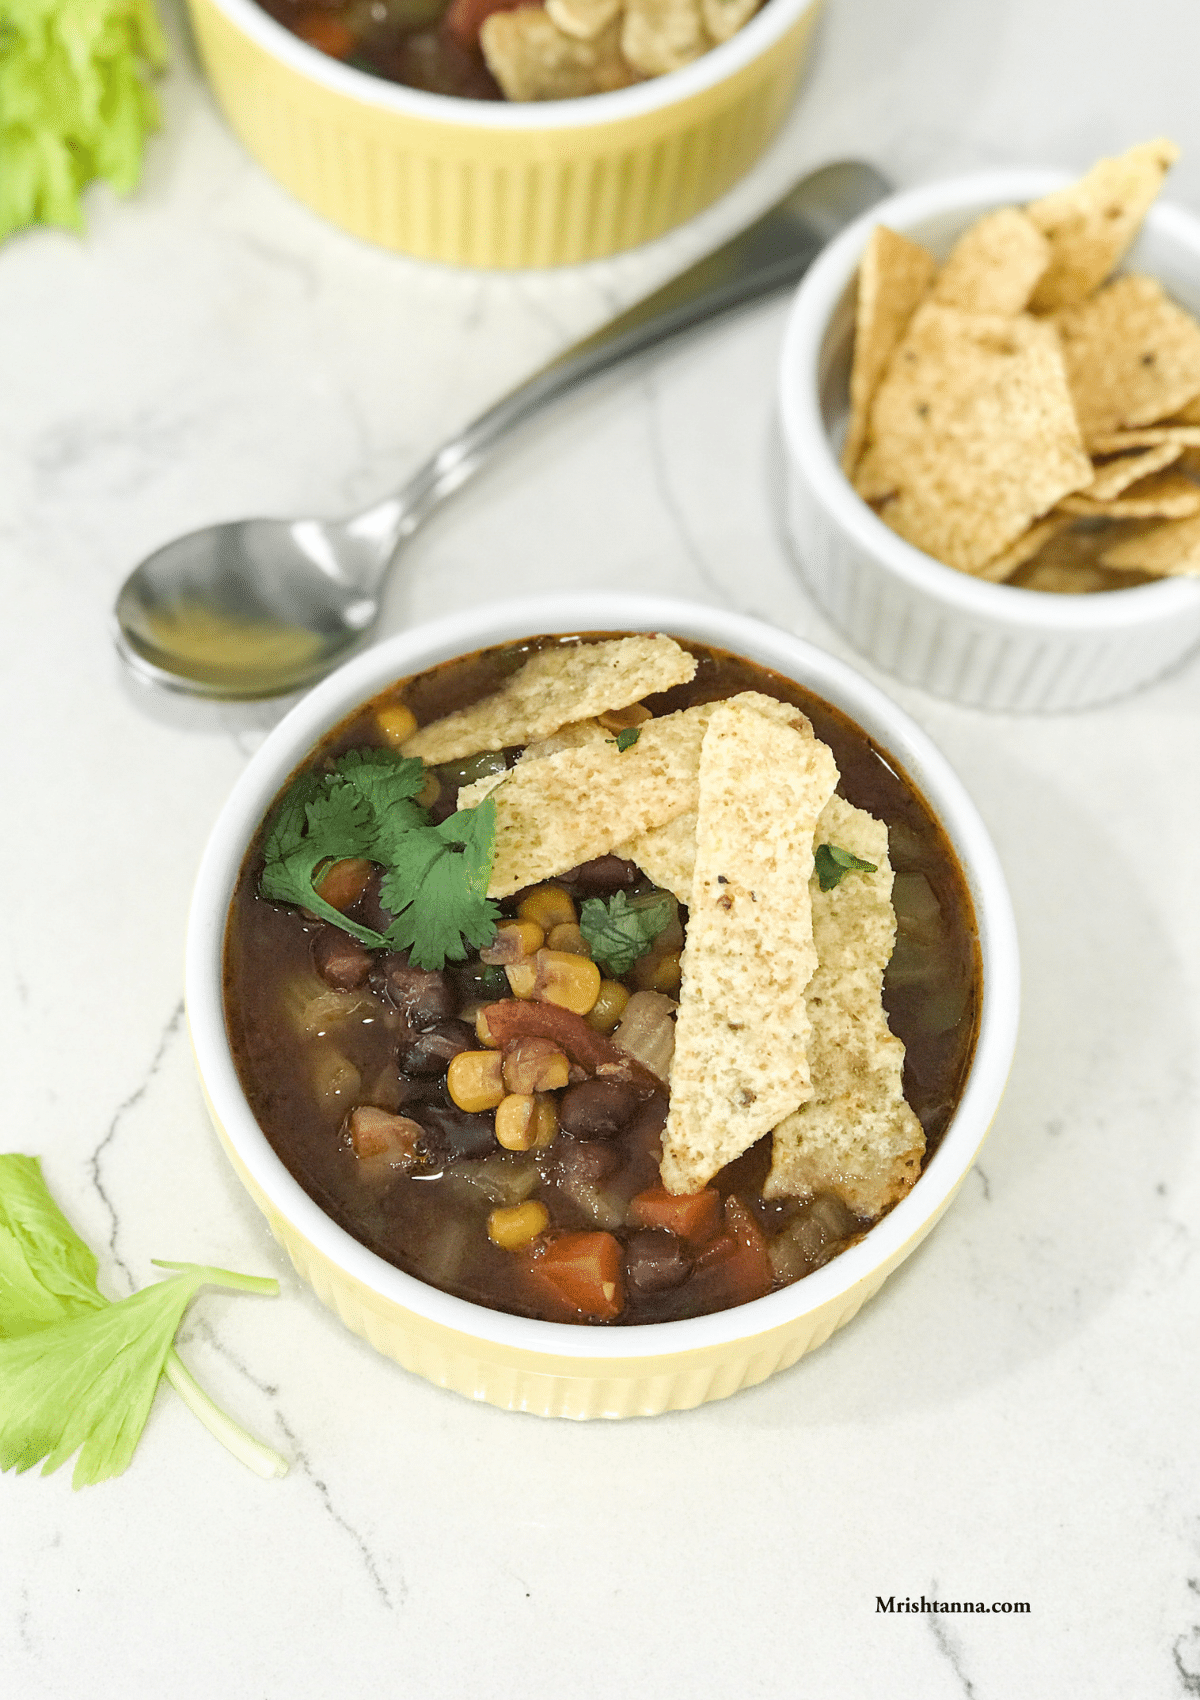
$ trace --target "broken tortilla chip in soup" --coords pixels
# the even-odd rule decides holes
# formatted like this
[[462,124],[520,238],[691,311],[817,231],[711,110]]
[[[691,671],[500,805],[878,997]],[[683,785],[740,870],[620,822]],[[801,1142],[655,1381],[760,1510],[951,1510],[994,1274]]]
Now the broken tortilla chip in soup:
[[550,647],[532,656],[498,690],[471,707],[453,713],[418,730],[404,743],[403,752],[433,765],[544,738],[572,723],[632,704],[642,698],[689,681],[695,673],[696,660],[669,637],[657,634]]
[[855,486],[898,534],[943,562],[967,572],[976,572],[1013,542],[1060,499],[1092,482],[1093,468],[1082,446],[1054,326],[1031,318],[976,315],[928,302],[919,307],[878,391],[871,410],[868,445],[855,476]]
[[871,233],[859,265],[854,349],[850,385],[850,414],[842,458],[843,469],[851,477],[865,443],[870,406],[881,378],[916,309],[928,291],[937,267],[929,251],[879,224]]
[[931,298],[941,304],[969,312],[1013,316],[1025,310],[1034,287],[1049,263],[1050,251],[1048,241],[1028,217],[1017,208],[1002,208],[977,220],[956,243],[935,281]]
[[1131,245],[1151,204],[1159,193],[1167,171],[1179,154],[1177,146],[1163,137],[1134,147],[1115,159],[1101,159],[1082,179],[1031,204],[1026,210],[1029,218],[1044,233],[1050,245],[1050,262],[1035,289],[1030,304],[1035,311],[1048,312],[1081,302],[1099,287]]
[[701,12],[700,0],[626,0],[620,35],[620,48],[629,65],[646,76],[656,76],[681,68],[704,53],[713,43],[706,30]]
[[815,843],[831,843],[874,865],[874,870],[848,874],[832,890],[822,891],[815,872],[809,883],[817,967],[804,995],[811,1029],[808,1048],[812,1095],[775,1128],[764,1198],[805,1197],[832,1191],[858,1216],[871,1219],[896,1203],[918,1179],[926,1143],[922,1126],[903,1096],[902,1081],[905,1047],[891,1032],[882,1001],[883,974],[894,948],[896,928],[886,825],[835,795],[829,800],[816,825]]
[[546,0],[545,10],[556,26],[566,34],[585,40],[593,40],[614,22],[622,11],[623,0]]
[[839,777],[829,747],[794,727],[734,699],[714,707],[700,752],[697,840],[661,1171],[664,1186],[673,1193],[695,1192],[810,1095],[804,990],[816,966],[809,887],[813,864],[813,831]]
[[1200,391],[1200,324],[1168,299],[1157,280],[1129,274],[1114,280],[1089,300],[1056,315],[1070,390],[1082,434],[1089,443],[1121,428],[1151,425],[1186,403]]
[[480,46],[489,69],[509,101],[531,101],[571,99],[622,88],[638,79],[622,55],[620,44],[620,23],[615,21],[589,40],[563,32],[542,6],[491,12],[480,28]]

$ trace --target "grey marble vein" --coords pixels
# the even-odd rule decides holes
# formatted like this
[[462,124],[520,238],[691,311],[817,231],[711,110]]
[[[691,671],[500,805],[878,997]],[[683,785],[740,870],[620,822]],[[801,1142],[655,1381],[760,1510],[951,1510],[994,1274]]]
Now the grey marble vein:
[[[936,1647],[949,1665],[960,1685],[966,1700],[974,1700],[977,1692],[975,1686],[964,1671],[961,1651],[953,1640],[948,1634],[936,1615],[930,1614],[927,1619],[928,1625]],[[931,1598],[937,1598],[937,1586],[935,1582],[931,1586]]]
[[[372,1584],[382,1603],[389,1611],[395,1609],[396,1603],[383,1579],[379,1563],[362,1535],[336,1508],[328,1486],[315,1472],[295,1433],[277,1409],[275,1415],[276,1424],[287,1440],[293,1465],[314,1487],[328,1516],[351,1540],[357,1549]],[[407,1596],[407,1585],[401,1575],[398,1589],[399,1603],[403,1604]]]
[[117,1136],[125,1117],[144,1097],[151,1083],[162,1067],[169,1050],[183,1025],[184,1005],[181,997],[161,1033],[148,1069],[140,1084],[118,1105],[105,1133],[87,1161],[92,1184],[109,1215],[111,1226],[107,1244],[111,1260],[121,1271],[131,1291],[135,1285],[132,1272],[116,1249],[120,1226],[119,1213],[103,1182],[102,1173],[104,1156]]

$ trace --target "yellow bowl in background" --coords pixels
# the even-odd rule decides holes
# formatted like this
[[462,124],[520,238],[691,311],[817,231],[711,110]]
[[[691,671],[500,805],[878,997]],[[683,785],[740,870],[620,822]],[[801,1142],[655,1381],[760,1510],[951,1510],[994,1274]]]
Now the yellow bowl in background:
[[547,267],[595,259],[649,241],[709,205],[748,169],[776,133],[793,96],[823,0],[770,0],[741,32],[681,70],[619,91],[568,101],[495,104],[409,89],[340,63],[304,43],[250,0],[187,0],[209,81],[232,126],[253,156],[297,198],[358,237],[425,259],[481,267]]
[[[1015,1043],[1020,992],[1015,928],[1004,876],[979,815],[944,758],[906,715],[850,668],[788,633],[715,608],[625,595],[591,593],[537,598],[469,611],[394,637],[353,660],[304,698],[264,742],[226,803],[205,851],[192,904],[187,943],[187,1011],[197,1063],[214,1125],[236,1171],[303,1279],[351,1329],[398,1363],[439,1385],[503,1408],[573,1418],[655,1415],[727,1396],[788,1366],[849,1321],[942,1216],[974,1160],[1003,1094]],[[546,632],[662,631],[727,648],[797,681],[851,717],[923,793],[951,840],[972,893],[981,952],[983,995],[977,1046],[959,1105],[942,1141],[912,1191],[858,1243],[792,1286],[732,1309],[666,1324],[608,1327],[552,1323],[503,1313],[445,1294],[381,1259],[330,1219],[287,1170],[254,1119],[236,1072],[224,1023],[222,960],[227,912],[246,848],[279,790],[318,740],[361,704],[394,681],[474,650]]]

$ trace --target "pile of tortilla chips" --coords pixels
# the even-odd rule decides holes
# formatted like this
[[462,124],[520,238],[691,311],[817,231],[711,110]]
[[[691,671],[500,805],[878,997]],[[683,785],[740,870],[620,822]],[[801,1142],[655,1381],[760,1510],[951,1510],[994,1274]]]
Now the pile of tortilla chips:
[[872,233],[859,270],[856,332],[843,467],[856,488],[894,531],[945,564],[988,581],[1040,590],[1079,593],[1124,587],[1164,576],[1200,576],[1200,385],[1200,325],[1147,276],[1109,276],[1132,244],[1178,150],[1159,139],[1097,164],[1083,179],[1022,209],[1004,208],[984,216],[964,232],[940,269],[929,251],[880,225]]
[[[488,895],[501,898],[604,854],[625,856],[689,907],[661,1171],[668,1190],[693,1193],[766,1133],[775,1136],[767,1196],[806,1196],[832,1190],[860,1217],[873,1219],[905,1193],[919,1175],[925,1135],[901,1091],[904,1045],[887,1029],[881,982],[896,939],[886,826],[834,794],[839,775],[831,752],[798,709],[753,691],[640,721],[636,742],[623,748],[598,719],[692,678],[696,660],[667,636],[656,635],[559,646],[539,652],[489,698],[414,733],[403,750],[435,762],[526,742],[521,761],[460,791],[459,809],[493,798],[498,832]],[[834,844],[872,865],[823,892],[814,870],[815,848]]]
[[545,5],[527,5],[491,13],[480,29],[480,44],[489,68],[509,101],[530,101],[574,98],[609,91],[680,68],[735,34],[759,8],[762,0],[547,0]]

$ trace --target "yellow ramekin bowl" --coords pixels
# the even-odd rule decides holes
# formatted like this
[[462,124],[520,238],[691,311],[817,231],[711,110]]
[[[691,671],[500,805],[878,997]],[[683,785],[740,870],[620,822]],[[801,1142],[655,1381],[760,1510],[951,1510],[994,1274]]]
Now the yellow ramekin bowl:
[[[960,782],[931,742],[889,699],[842,663],[787,633],[751,619],[692,604],[609,594],[540,597],[470,611],[399,635],[350,662],[300,701],[255,754],[219,817],[203,857],[192,905],[187,942],[187,1012],[197,1064],[214,1125],[233,1166],[298,1271],[325,1304],[382,1353],[438,1385],[506,1409],[573,1418],[642,1416],[689,1408],[751,1386],[793,1363],[850,1320],[944,1213],[982,1144],[1002,1096],[1015,1044],[1019,998],[1019,969],[1014,921],[1005,881],[987,832]],[[236,1074],[224,1022],[222,961],[227,912],[245,850],[277,793],[320,737],[391,682],[477,649],[546,632],[661,631],[727,648],[799,682],[852,718],[924,794],[952,841],[972,894],[982,959],[983,995],[978,1041],[962,1098],[941,1143],[911,1193],[857,1244],[802,1281],[743,1306],[678,1322],[621,1327],[548,1323],[490,1310],[433,1289],[368,1250],[328,1217],[285,1168],[253,1117]]]
[[425,259],[479,267],[548,267],[596,259],[650,240],[708,206],[748,169],[777,131],[794,94],[823,0],[772,0],[735,36],[680,71],[611,93],[564,101],[508,104],[441,96],[401,86],[342,64],[307,45],[250,0],[187,0],[209,81],[233,128],[252,155],[298,199],[357,237]]

